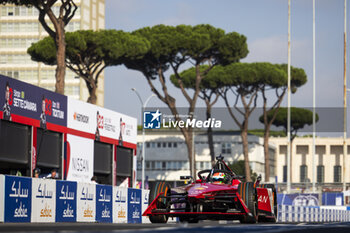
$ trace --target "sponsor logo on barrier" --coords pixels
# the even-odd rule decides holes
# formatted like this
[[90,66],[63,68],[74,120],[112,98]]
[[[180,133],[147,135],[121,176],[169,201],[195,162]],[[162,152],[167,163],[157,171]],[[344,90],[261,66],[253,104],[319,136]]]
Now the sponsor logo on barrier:
[[103,202],[111,202],[111,195],[106,194],[106,189],[102,189],[101,188],[99,197],[98,201]]
[[28,198],[28,196],[29,190],[24,188],[25,189],[21,189],[21,181],[18,182],[18,188],[16,188],[16,181],[13,181],[11,189],[12,192],[9,195],[9,197],[13,197]]
[[94,217],[93,216],[93,212],[92,208],[88,205],[87,210],[86,208],[83,212],[83,217],[88,218]]
[[110,218],[111,217],[110,213],[110,209],[109,211],[107,206],[105,206],[105,208],[102,212],[102,216],[100,217],[105,218]]
[[14,213],[14,217],[17,218],[28,217],[28,210],[22,202],[21,201],[18,208],[15,208]]
[[42,209],[41,209],[40,213],[40,217],[46,218],[47,217],[52,217],[52,209],[49,207],[51,206],[45,205],[46,206]]
[[83,187],[82,190],[82,198],[81,196],[80,200],[85,200],[92,201],[93,199],[93,195],[94,197],[93,193],[89,193],[89,191],[88,187]]
[[126,218],[126,212],[121,206],[121,210],[118,211],[118,218]]
[[61,194],[59,197],[59,199],[64,200],[74,200],[74,192],[69,192],[69,186],[67,185],[63,185],[61,189],[60,195]]
[[136,207],[132,214],[132,218],[135,219],[139,219],[140,217],[140,212],[137,207]]
[[74,211],[70,205],[69,204],[68,202],[66,209],[63,211],[63,217],[67,217],[71,218],[74,217]]
[[123,195],[123,192],[121,190],[117,190],[116,193],[116,197],[115,202],[120,203],[126,203],[126,195]]
[[130,201],[131,204],[140,204],[141,203],[140,198],[141,197],[138,197],[136,192],[131,192]]
[[298,197],[294,198],[293,203],[292,205],[299,206],[317,206],[318,204],[318,200],[315,196],[309,195],[307,196],[296,196]]
[[40,193],[40,194],[35,196],[38,198],[46,198],[51,199],[53,197],[53,193],[52,191],[48,191],[45,183],[42,188],[42,184],[39,184],[38,189],[38,193]]

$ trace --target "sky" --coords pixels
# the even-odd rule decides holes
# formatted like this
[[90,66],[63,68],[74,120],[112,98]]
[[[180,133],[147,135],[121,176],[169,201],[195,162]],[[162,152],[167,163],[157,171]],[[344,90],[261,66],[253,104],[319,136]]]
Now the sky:
[[[287,63],[288,7],[288,0],[152,0],[106,0],[106,10],[105,15],[106,29],[116,29],[130,32],[140,28],[159,24],[172,25],[186,24],[188,25],[207,24],[223,29],[227,32],[235,31],[246,36],[249,51],[249,55],[240,62],[258,62]],[[316,0],[316,107],[343,107],[343,60],[344,0]],[[312,80],[313,76],[312,67],[312,0],[291,0],[291,65],[305,70],[309,81],[291,97],[291,105],[297,107],[312,107]],[[105,107],[140,119],[141,112],[141,103],[131,88],[136,88],[144,102],[152,93],[143,75],[137,71],[129,70],[123,66],[105,68]],[[177,98],[177,105],[183,107],[187,106],[186,102],[177,88],[171,86],[170,93]],[[160,107],[165,106],[154,96],[148,103],[148,107]],[[224,107],[224,103],[220,101],[215,107]],[[197,106],[203,107],[204,103],[199,101]],[[282,106],[287,106],[286,97]],[[348,20],[350,13],[348,2]],[[348,32],[350,28],[350,21],[348,21]],[[350,53],[348,41],[348,55]]]

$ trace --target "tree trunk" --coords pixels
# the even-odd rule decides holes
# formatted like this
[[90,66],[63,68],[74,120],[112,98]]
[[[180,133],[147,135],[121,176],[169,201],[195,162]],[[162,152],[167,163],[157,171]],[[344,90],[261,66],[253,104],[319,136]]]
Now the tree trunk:
[[[209,128],[207,130],[208,142],[210,153],[211,159],[211,163],[213,167],[215,164],[215,154],[213,138],[213,131],[211,126],[209,126]],[[211,118],[211,107],[207,105],[206,116],[206,118],[207,120]]]
[[270,169],[269,152],[269,142],[270,128],[265,128],[264,137],[264,150],[265,168],[265,182],[269,182],[270,176]]
[[193,156],[195,156],[196,155],[192,155],[193,150],[192,143],[192,139],[193,141],[192,133],[187,140],[185,137],[185,140],[187,148],[188,155],[189,161],[189,165],[190,175],[194,178],[192,179],[196,180],[196,171],[195,161],[194,159],[194,164],[193,168],[194,168],[192,171]]
[[66,70],[65,55],[66,47],[65,38],[64,23],[62,20],[58,22],[56,33],[56,39],[55,37],[57,48],[57,58],[56,77],[55,92],[59,93],[60,94],[64,94],[65,80],[65,68]]
[[244,129],[242,129],[241,134],[243,150],[245,166],[245,171],[246,181],[248,182],[252,181],[251,178],[250,170],[249,159],[249,154],[248,141],[247,128],[247,124],[244,124]]
[[88,91],[89,89],[89,96],[87,102],[92,104],[96,104],[97,102],[97,94],[96,96],[97,88],[97,84],[96,86],[93,80],[92,82],[89,86]]

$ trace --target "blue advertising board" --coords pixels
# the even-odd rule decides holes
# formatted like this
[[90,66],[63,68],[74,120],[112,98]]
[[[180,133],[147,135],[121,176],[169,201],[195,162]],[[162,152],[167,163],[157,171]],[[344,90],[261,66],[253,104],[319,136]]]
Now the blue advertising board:
[[76,182],[66,181],[56,181],[56,222],[76,222],[77,198],[77,184]]
[[67,97],[33,85],[0,75],[0,109],[2,112],[2,119],[23,123],[21,118],[16,116],[20,116],[26,117],[37,120],[37,126],[46,129],[47,127],[47,123],[63,126],[67,126]]
[[31,217],[32,182],[31,178],[11,176],[6,176],[5,179],[5,214],[4,218],[5,222],[30,222]]
[[129,188],[128,191],[128,223],[141,223],[142,221],[141,216],[142,204],[141,199],[142,201],[141,194],[141,190],[139,189],[135,189]]
[[285,205],[304,206],[319,206],[319,201],[318,194],[305,194],[298,193],[294,194],[277,194],[277,203],[281,205]]
[[[335,193],[325,192],[323,193],[322,194],[322,205],[343,205],[344,200],[343,193]],[[339,203],[337,203],[337,198],[339,201]]]
[[96,185],[96,221],[101,222],[110,222],[110,224],[113,220],[112,212],[112,186],[102,185]]

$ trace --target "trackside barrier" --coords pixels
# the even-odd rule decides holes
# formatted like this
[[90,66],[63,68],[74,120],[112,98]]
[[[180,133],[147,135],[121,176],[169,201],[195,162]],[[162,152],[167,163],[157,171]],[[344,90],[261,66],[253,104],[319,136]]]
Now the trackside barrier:
[[345,206],[314,206],[310,207],[302,206],[282,205],[278,205],[278,222],[350,222],[350,209]]
[[[104,185],[98,185],[90,183],[80,183],[69,181],[61,181],[40,179],[2,175],[0,175],[0,222],[102,222],[125,223],[148,223],[150,219],[141,216],[148,205],[148,200],[149,190],[126,188]],[[350,207],[342,206],[314,206],[278,205],[278,222],[350,222]]]
[[148,218],[141,216],[147,207],[149,190],[145,190],[87,183],[45,179],[0,175],[0,222],[93,222],[128,223],[140,223],[149,222]]

